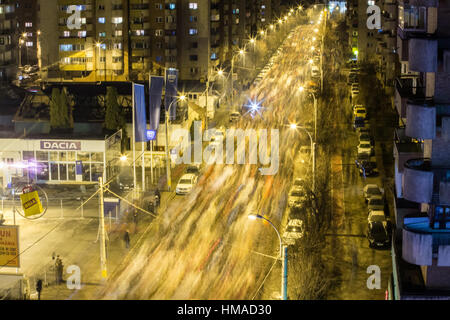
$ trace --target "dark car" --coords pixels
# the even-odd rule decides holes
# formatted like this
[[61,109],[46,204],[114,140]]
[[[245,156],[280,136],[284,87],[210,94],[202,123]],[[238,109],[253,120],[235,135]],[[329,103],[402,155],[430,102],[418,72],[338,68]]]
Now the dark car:
[[154,213],[156,213],[156,208],[159,207],[160,201],[158,193],[157,194],[156,190],[152,190],[150,191],[146,191],[142,201],[143,201],[143,208],[148,211]]
[[368,227],[367,236],[369,242],[369,246],[372,247],[381,248],[389,246],[390,242],[390,229],[388,221],[373,221],[368,223]]
[[189,173],[199,175],[200,173],[200,165],[193,164],[188,166],[187,167],[185,171],[186,174],[191,174]]

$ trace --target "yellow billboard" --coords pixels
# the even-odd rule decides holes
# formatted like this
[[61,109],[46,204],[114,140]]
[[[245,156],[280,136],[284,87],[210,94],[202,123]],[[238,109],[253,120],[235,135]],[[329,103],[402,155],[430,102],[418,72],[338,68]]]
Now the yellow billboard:
[[13,267],[18,268],[20,267],[19,252],[19,239],[18,226],[0,226],[0,267]]

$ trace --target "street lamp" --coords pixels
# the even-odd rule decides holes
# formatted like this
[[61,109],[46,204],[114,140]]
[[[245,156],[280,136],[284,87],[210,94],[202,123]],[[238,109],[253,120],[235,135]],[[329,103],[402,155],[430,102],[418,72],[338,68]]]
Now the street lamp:
[[[234,60],[238,55],[234,55],[231,60],[231,101],[232,109],[234,106],[234,97],[233,82],[234,64]],[[240,55],[245,57],[245,51],[242,49],[241,48],[238,52],[239,54]],[[245,66],[245,62],[244,60],[244,64]]]
[[172,106],[174,102],[178,101],[183,101],[186,99],[185,95],[181,95],[178,99],[175,99],[170,103],[168,108],[165,114],[165,125],[166,137],[165,141],[166,147],[165,145],[166,153],[166,158],[167,177],[168,191],[172,190],[171,189],[171,173],[170,160],[168,146],[168,128],[170,111]]
[[282,262],[281,283],[281,299],[283,300],[287,300],[287,265],[288,267],[287,258],[288,260],[287,251],[287,246],[285,245],[283,246],[282,240],[280,234],[278,230],[272,222],[263,216],[259,214],[252,214],[247,217],[252,220],[261,219],[269,223],[276,232],[279,239],[280,252],[279,253],[279,260],[280,258]]

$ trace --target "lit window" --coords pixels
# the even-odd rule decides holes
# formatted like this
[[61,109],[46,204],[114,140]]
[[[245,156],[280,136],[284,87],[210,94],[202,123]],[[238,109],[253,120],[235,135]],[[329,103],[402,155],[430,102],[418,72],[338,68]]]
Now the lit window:
[[155,5],[155,9],[163,10],[162,9],[162,4],[160,3],[156,3]]
[[78,37],[82,38],[86,37],[86,31],[78,31]]
[[27,42],[26,43],[27,48],[28,47],[32,47],[33,46],[33,42],[31,41]]
[[32,25],[32,22],[25,22],[25,27],[29,28],[32,27],[33,23]]
[[63,44],[61,45],[60,46],[60,51],[72,51],[72,44]]
[[104,24],[106,20],[105,21],[105,17],[99,17],[98,20],[98,22]]
[[106,37],[106,32],[99,32],[99,37]]
[[32,37],[33,35],[33,33],[32,32],[28,32],[27,35],[27,37]]
[[142,30],[136,30],[135,32],[137,36],[144,36],[145,31],[141,29]]
[[193,10],[197,10],[198,8],[198,4],[195,2],[190,2],[189,5],[189,9]]
[[70,31],[64,31],[63,34],[64,37],[70,37]]
[[114,43],[114,49],[118,49],[118,50],[122,49],[122,43]]
[[123,17],[113,17],[112,19],[112,23],[117,24],[119,24],[123,22]]
[[175,3],[170,3],[169,6],[170,11],[171,10],[175,10],[176,6]]
[[197,16],[190,16],[189,19],[190,22],[197,22]]
[[123,32],[122,34],[122,30],[115,30],[114,32],[114,36],[118,37],[116,36],[122,36]]
[[189,35],[196,35],[198,33],[197,29],[193,28],[191,29],[189,29]]
[[375,5],[375,1],[373,0],[369,0],[368,3],[369,6]]

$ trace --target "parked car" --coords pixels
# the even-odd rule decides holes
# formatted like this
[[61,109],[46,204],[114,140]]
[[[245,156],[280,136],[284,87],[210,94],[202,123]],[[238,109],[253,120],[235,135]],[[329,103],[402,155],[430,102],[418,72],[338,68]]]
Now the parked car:
[[197,182],[198,178],[197,175],[193,174],[184,174],[180,179],[177,185],[176,190],[176,194],[187,194],[192,191],[193,188]]
[[188,174],[192,174],[199,175],[200,173],[200,164],[191,164],[186,167],[185,173]]
[[239,120],[241,116],[242,115],[238,112],[232,112],[229,117],[229,122],[235,122],[239,121]]
[[303,221],[299,219],[293,219],[288,222],[288,224],[282,236],[283,240],[289,245],[291,245],[295,244],[295,240],[302,238],[304,233],[303,226]]
[[311,147],[309,146],[301,146],[299,152],[300,158],[300,162],[303,163],[307,162],[306,163],[310,161],[311,153]]
[[367,236],[369,243],[369,247],[387,247],[390,243],[390,226],[388,222],[384,220],[385,221],[376,221],[368,222],[368,227]]
[[368,222],[381,221],[387,221],[384,211],[385,210],[369,210],[368,215]]
[[320,77],[320,72],[318,67],[313,65],[311,68],[311,74],[313,78],[317,78]]
[[294,208],[300,206],[305,200],[306,199],[304,191],[294,187],[290,190],[288,198],[288,206],[292,208]]
[[367,133],[363,133],[359,135],[359,139],[360,143],[369,143],[373,148],[374,144],[374,141],[372,137],[368,134]]
[[301,178],[295,178],[293,184],[293,188],[302,189],[304,188],[304,180]]
[[368,206],[369,212],[372,210],[384,210],[385,204],[382,196],[374,196],[368,199]]
[[363,194],[366,202],[371,198],[375,196],[378,197],[383,196],[384,194],[384,190],[377,185],[375,184],[367,184],[363,189]]
[[358,146],[357,148],[357,152],[358,156],[362,154],[366,154],[371,155],[373,148],[370,144],[370,143],[365,142],[361,142]]
[[359,88],[352,88],[351,91],[352,98],[355,98],[358,94],[359,96]]
[[362,107],[358,108],[355,108],[354,111],[354,116],[359,118],[366,119],[367,115],[366,113],[366,109]]

